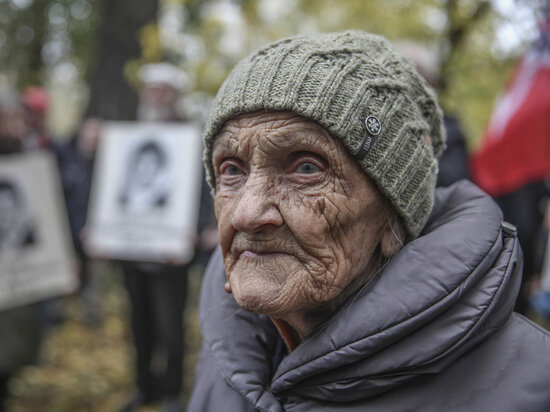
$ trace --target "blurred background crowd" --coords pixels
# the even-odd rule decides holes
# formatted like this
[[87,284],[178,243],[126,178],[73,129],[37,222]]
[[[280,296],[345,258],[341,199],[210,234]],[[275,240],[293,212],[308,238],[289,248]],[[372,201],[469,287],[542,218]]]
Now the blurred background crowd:
[[115,261],[88,256],[83,245],[96,150],[105,124],[112,121],[203,122],[211,100],[235,62],[262,44],[293,34],[359,29],[386,36],[414,63],[428,82],[437,90],[445,115],[449,146],[441,161],[438,185],[446,186],[464,177],[473,180],[497,200],[507,220],[516,225],[525,256],[524,285],[516,309],[548,328],[550,316],[550,277],[545,259],[549,229],[550,159],[550,3],[545,0],[339,0],[83,0],[0,0],[0,163],[15,153],[47,152],[56,158],[74,251],[79,263],[76,273],[81,284],[75,294],[0,311],[0,403],[0,411],[74,411],[139,410],[143,404],[153,402],[153,410],[182,411],[192,385],[194,366],[200,341],[196,306],[202,273],[217,236],[208,188],[202,185],[195,257],[188,263]]

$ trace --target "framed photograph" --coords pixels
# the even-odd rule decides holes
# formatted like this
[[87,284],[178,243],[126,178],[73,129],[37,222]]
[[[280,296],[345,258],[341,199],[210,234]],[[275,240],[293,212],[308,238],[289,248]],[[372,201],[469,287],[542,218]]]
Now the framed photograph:
[[0,310],[6,309],[54,297],[75,291],[78,285],[77,266],[71,241],[67,215],[56,161],[50,153],[42,152],[24,154],[0,155]]
[[202,174],[202,147],[199,128],[196,124],[172,123],[109,122],[104,126],[95,166],[86,230],[85,247],[90,256],[135,261],[187,263],[193,256],[196,239]]

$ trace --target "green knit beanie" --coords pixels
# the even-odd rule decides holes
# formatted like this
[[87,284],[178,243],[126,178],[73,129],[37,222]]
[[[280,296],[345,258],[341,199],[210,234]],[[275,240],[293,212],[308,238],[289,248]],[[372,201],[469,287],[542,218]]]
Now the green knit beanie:
[[433,208],[434,192],[438,168],[437,158],[445,147],[445,134],[442,121],[442,113],[433,92],[411,64],[398,55],[385,38],[359,31],[346,32],[292,37],[272,43],[240,61],[230,74],[218,92],[205,131],[205,148],[204,159],[209,184],[215,188],[212,154],[214,140],[226,121],[242,113],[258,111],[290,111],[315,121],[340,140],[391,203],[402,219],[410,238],[417,237]]

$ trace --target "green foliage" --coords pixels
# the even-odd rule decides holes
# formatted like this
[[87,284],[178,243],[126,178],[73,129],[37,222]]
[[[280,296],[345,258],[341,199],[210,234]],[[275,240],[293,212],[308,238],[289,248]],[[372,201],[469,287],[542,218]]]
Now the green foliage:
[[0,62],[1,60],[0,73],[7,74],[22,88],[27,86],[45,84],[45,70],[62,61],[71,61],[85,78],[93,60],[96,29],[98,16],[99,0],[0,0]]
[[[411,40],[439,51],[440,68],[435,68],[435,72],[441,72],[441,84],[447,86],[442,90],[441,99],[443,106],[461,117],[472,142],[480,135],[487,120],[496,94],[505,80],[511,62],[497,60],[490,50],[494,40],[497,17],[485,0],[432,0],[404,1],[322,0],[285,1],[278,3],[280,7],[266,6],[267,2],[247,0],[242,0],[234,3],[240,7],[242,16],[243,46],[240,52],[229,55],[221,45],[226,34],[222,22],[208,13],[208,7],[204,5],[198,14],[195,1],[186,1],[195,11],[189,14],[202,17],[183,29],[189,33],[198,36],[204,41],[205,52],[200,58],[184,63],[185,68],[194,74],[196,81],[195,88],[213,94],[220,86],[227,73],[240,58],[261,45],[279,38],[299,33],[337,31],[349,29],[360,29],[383,35],[392,41]],[[493,75],[492,70],[497,70],[498,75]]]
[[[164,9],[180,8],[180,29],[176,36],[170,31],[168,43],[162,36],[162,24],[149,26],[141,32],[142,58],[127,63],[126,71],[131,79],[141,63],[165,58],[184,68],[194,81],[191,92],[198,92],[212,96],[236,62],[255,48],[276,39],[294,34],[359,29],[381,34],[394,41],[408,39],[427,46],[439,53],[441,80],[441,102],[446,109],[455,112],[463,119],[472,146],[481,134],[487,121],[496,95],[502,88],[518,55],[516,50],[505,56],[495,54],[494,45],[497,31],[508,17],[500,15],[489,0],[332,0],[160,0]],[[0,74],[9,74],[19,87],[46,82],[49,70],[62,62],[69,62],[77,68],[80,79],[87,79],[97,53],[97,34],[100,0],[0,0]],[[526,0],[522,2],[537,10],[545,0]],[[231,22],[227,15],[236,12],[238,22]]]

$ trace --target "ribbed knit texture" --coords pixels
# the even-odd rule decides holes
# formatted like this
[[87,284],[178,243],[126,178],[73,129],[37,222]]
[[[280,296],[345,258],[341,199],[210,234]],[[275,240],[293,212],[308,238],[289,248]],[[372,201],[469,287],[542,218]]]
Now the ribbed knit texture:
[[315,121],[341,141],[352,155],[358,151],[366,132],[365,119],[373,115],[380,121],[382,128],[366,157],[358,161],[361,167],[390,201],[402,219],[411,238],[417,237],[432,210],[437,170],[437,158],[444,149],[445,136],[441,112],[434,94],[414,68],[394,51],[389,43],[381,37],[358,31],[348,31],[343,33],[319,34],[307,37],[297,36],[278,41],[259,50],[241,61],[232,71],[218,92],[204,134],[205,148],[204,159],[209,184],[215,189],[212,152],[215,137],[226,121],[242,113],[261,110],[290,111]]

